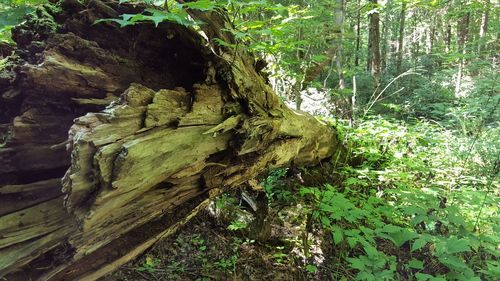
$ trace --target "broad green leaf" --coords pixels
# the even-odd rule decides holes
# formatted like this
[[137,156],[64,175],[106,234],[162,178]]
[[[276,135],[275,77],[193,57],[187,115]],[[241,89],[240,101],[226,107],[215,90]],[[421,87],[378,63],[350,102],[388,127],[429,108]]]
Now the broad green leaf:
[[255,20],[257,21],[253,21],[245,22],[243,25],[243,27],[247,29],[255,29],[263,27],[265,25],[265,21]]
[[378,255],[379,254],[378,250],[374,247],[370,245],[366,245],[365,247],[364,245],[364,249],[366,253],[368,256],[369,257],[374,257]]
[[[388,236],[392,238],[391,240],[394,242],[397,247],[401,247],[404,243],[413,239],[419,236],[417,233],[411,230],[400,228],[400,230],[395,232],[388,233]],[[391,227],[390,230],[393,231],[395,227]]]
[[216,5],[217,4],[213,1],[209,0],[197,0],[199,1],[190,2],[182,4],[182,6],[186,7],[186,8],[199,10],[204,11],[211,11],[215,9]]
[[313,273],[317,272],[317,267],[314,265],[309,264],[307,265],[306,266],[306,270],[311,273]]
[[361,271],[363,271],[365,269],[365,265],[363,261],[361,259],[357,258],[347,258],[347,259],[350,264],[351,268],[357,269]]
[[236,45],[235,44],[231,44],[226,42],[223,40],[219,38],[214,38],[213,41],[219,45],[225,47],[232,48],[236,48]]
[[321,216],[321,219],[320,219],[323,225],[323,226],[328,227],[331,225],[331,222],[329,218],[325,216]]
[[317,55],[313,56],[312,60],[319,63],[324,61],[328,59],[328,57],[324,55]]
[[374,281],[376,280],[375,276],[371,273],[366,271],[361,271],[361,272],[357,274],[356,279],[359,280]]
[[119,24],[121,28],[122,27],[123,27],[131,25],[135,25],[136,23],[137,22],[132,22],[127,20],[119,19],[100,19],[95,21],[95,24],[103,22],[114,22]]
[[418,273],[416,273],[415,276],[416,277],[418,281],[425,281],[429,280],[434,277],[433,276],[428,274]]
[[401,227],[390,224],[386,224],[382,229],[382,231],[388,233],[388,234],[400,232],[402,229]]
[[451,237],[453,238],[449,238],[446,242],[447,249],[446,250],[447,253],[452,254],[470,251],[470,245],[468,240],[464,239],[458,239],[455,237]]
[[349,248],[354,248],[359,241],[359,239],[354,237],[348,237],[347,239],[348,245],[351,247]]
[[438,260],[445,265],[455,270],[470,270],[468,266],[464,263],[464,261],[457,257],[449,255],[450,256],[446,255],[448,256],[439,257]]
[[418,250],[425,246],[425,245],[429,242],[427,238],[423,237],[420,237],[413,242],[411,246],[411,251],[413,252]]
[[415,269],[423,269],[423,267],[424,263],[422,261],[414,259],[413,259],[409,261],[408,264],[409,267]]
[[348,186],[350,186],[355,185],[361,182],[362,181],[357,178],[353,177],[347,179],[343,182]]
[[421,215],[417,215],[413,218],[412,219],[411,221],[412,225],[417,225],[428,220],[429,220],[427,215],[425,214]]
[[331,230],[334,244],[337,245],[342,242],[344,238],[343,235],[343,230],[339,226],[335,225],[333,226],[332,226]]
[[149,13],[152,15],[144,15],[144,18],[139,19],[142,20],[147,20],[151,21],[156,25],[154,26],[158,26],[160,22],[167,21],[174,22],[185,26],[189,26],[194,24],[196,23],[187,19],[187,14],[181,13],[183,14],[172,13],[159,10],[150,8],[147,9],[145,9],[145,13]]

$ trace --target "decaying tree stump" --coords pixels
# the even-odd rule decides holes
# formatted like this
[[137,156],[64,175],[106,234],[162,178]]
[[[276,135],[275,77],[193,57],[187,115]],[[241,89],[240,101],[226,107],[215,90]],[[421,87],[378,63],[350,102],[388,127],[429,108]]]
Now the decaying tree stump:
[[0,275],[15,280],[39,279],[44,280],[93,280],[117,268],[184,224],[219,191],[248,181],[266,169],[288,165],[314,165],[329,157],[346,157],[334,131],[306,113],[293,111],[285,106],[253,68],[254,58],[241,48],[231,49],[213,45],[210,39],[219,38],[229,43],[237,43],[231,34],[222,30],[230,25],[222,12],[189,11],[192,17],[204,21],[203,30],[209,41],[193,30],[173,23],[163,23],[157,28],[147,23],[120,28],[110,23],[92,24],[98,19],[139,12],[145,7],[118,4],[114,1],[87,1],[65,0],[58,4],[41,7],[12,33],[18,47],[0,68],[0,171]]

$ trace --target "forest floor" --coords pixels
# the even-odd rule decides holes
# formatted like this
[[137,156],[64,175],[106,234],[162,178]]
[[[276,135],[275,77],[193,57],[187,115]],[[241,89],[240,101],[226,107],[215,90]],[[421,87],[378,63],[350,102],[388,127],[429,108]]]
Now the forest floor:
[[[195,280],[199,281],[218,280],[330,280],[325,274],[332,269],[303,266],[307,263],[316,263],[324,261],[323,250],[319,245],[309,245],[308,259],[304,258],[303,246],[306,218],[299,216],[301,203],[282,206],[278,209],[270,209],[269,213],[277,214],[278,210],[281,218],[271,221],[271,233],[265,241],[260,242],[246,238],[240,230],[234,230],[218,217],[213,214],[213,206],[201,212],[174,235],[158,243],[136,260],[124,265],[117,271],[101,279],[101,281],[124,280]],[[308,241],[319,240],[310,233]]]
[[[118,271],[102,279],[102,281],[121,280],[247,280],[308,280],[305,273],[292,264],[277,263],[272,255],[272,251],[265,245],[255,243],[251,244],[238,244],[242,240],[235,239],[234,235],[216,224],[214,219],[209,217],[205,212],[195,218],[175,235],[159,243],[138,259],[124,266]],[[239,249],[235,254],[235,247]]]

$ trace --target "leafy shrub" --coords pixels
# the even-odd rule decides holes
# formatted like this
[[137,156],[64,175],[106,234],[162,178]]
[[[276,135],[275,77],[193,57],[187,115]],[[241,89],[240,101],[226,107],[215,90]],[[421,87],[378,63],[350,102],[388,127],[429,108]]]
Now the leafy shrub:
[[[418,280],[493,280],[498,271],[498,252],[496,248],[500,240],[498,208],[498,171],[491,171],[491,166],[480,167],[469,164],[471,158],[485,152],[476,146],[471,146],[467,138],[456,136],[439,126],[420,121],[412,125],[377,117],[367,120],[354,129],[344,130],[355,155],[361,156],[366,160],[360,167],[345,166],[339,175],[343,180],[341,184],[336,186],[328,184],[322,187],[303,187],[299,193],[311,202],[310,210],[317,225],[330,233],[340,262],[355,272],[357,280],[374,280],[397,279],[412,277]],[[465,154],[458,151],[467,148]],[[496,153],[490,149],[488,154]]]

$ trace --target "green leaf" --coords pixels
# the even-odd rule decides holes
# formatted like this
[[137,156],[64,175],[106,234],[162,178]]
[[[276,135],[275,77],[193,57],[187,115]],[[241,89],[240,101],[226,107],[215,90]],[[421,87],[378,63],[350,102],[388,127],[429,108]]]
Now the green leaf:
[[351,247],[349,248],[354,248],[359,241],[359,239],[355,237],[348,237],[347,239],[348,245]]
[[138,17],[137,20],[144,21],[142,20],[147,20],[151,21],[156,25],[154,26],[158,26],[161,22],[166,21],[174,22],[185,26],[189,26],[195,24],[194,22],[187,19],[187,14],[173,13],[150,8],[146,9],[145,8],[145,12],[150,14],[152,15],[146,15],[142,14],[142,17]]
[[342,242],[344,238],[343,235],[343,231],[339,226],[335,225],[333,226],[332,226],[331,230],[334,244],[337,245]]
[[219,45],[225,47],[231,48],[235,48],[236,46],[236,44],[232,44],[228,43],[223,40],[219,38],[214,38],[213,41]]
[[402,228],[401,227],[390,224],[386,224],[388,225],[384,225],[384,228],[383,226],[382,231],[390,234],[400,232]]
[[406,229],[401,229],[399,232],[391,233],[389,235],[393,240],[395,244],[397,247],[401,247],[404,243],[413,239],[419,236],[416,232]]
[[370,245],[365,245],[364,248],[365,251],[369,258],[370,257],[374,257],[378,256],[379,253],[377,249],[374,247]]
[[443,264],[452,269],[460,271],[465,270],[470,270],[470,269],[460,258],[453,256],[442,256],[444,257],[439,257],[438,260]]
[[254,29],[261,28],[266,25],[264,24],[267,22],[259,20],[254,20],[256,21],[252,21],[246,22],[243,24],[244,28],[249,29]]
[[119,24],[121,28],[126,27],[124,26],[135,25],[136,23],[137,22],[132,22],[127,20],[119,19],[101,19],[97,20],[93,23],[95,24],[103,22],[114,22]]
[[422,222],[426,222],[424,221],[428,220],[428,216],[424,214],[425,215],[417,215],[411,219],[411,223],[414,225],[417,225],[421,223]]
[[433,278],[433,276],[428,274],[418,273],[416,273],[415,276],[416,277],[418,281],[426,281],[432,278]]
[[321,219],[320,219],[322,223],[325,227],[329,227],[331,226],[331,222],[329,218],[325,216],[321,216]]
[[314,265],[309,264],[307,265],[306,266],[306,270],[311,273],[313,273],[317,272],[317,267]]
[[324,55],[314,55],[312,58],[312,60],[318,63],[320,63],[328,59],[328,57]]
[[155,266],[155,263],[153,258],[149,256],[146,257],[145,265],[153,267]]
[[184,7],[191,9],[195,9],[203,11],[211,11],[215,9],[216,5],[216,3],[210,0],[199,0],[197,1],[191,2],[183,4],[181,5]]
[[361,271],[361,272],[357,274],[356,279],[359,280],[374,281],[376,280],[375,276],[371,273],[366,271]]
[[429,241],[428,240],[426,237],[422,236],[414,241],[411,246],[411,251],[413,252],[418,250],[425,246]]
[[409,261],[408,264],[409,267],[415,269],[423,269],[423,267],[424,263],[422,261],[414,259],[413,259]]
[[487,270],[480,270],[480,272],[493,277],[494,276],[500,276],[500,262],[496,261],[486,261],[487,266]]
[[451,237],[453,238],[449,238],[446,242],[446,252],[450,254],[460,253],[463,252],[470,251],[470,245],[468,240],[464,239],[458,239],[455,237]]
[[[430,281],[447,281],[447,279],[443,277],[437,276],[439,277],[433,277],[428,280]],[[471,280],[466,280],[469,281]]]
[[357,178],[352,177],[347,179],[344,182],[345,185],[350,186],[355,185],[361,182],[362,181]]
[[365,265],[363,261],[361,259],[357,258],[347,258],[347,259],[350,264],[351,268],[361,270],[359,271],[363,271],[365,269]]
[[227,228],[228,230],[235,231],[241,229],[243,229],[247,227],[247,224],[244,222],[236,220],[237,221],[233,221]]

